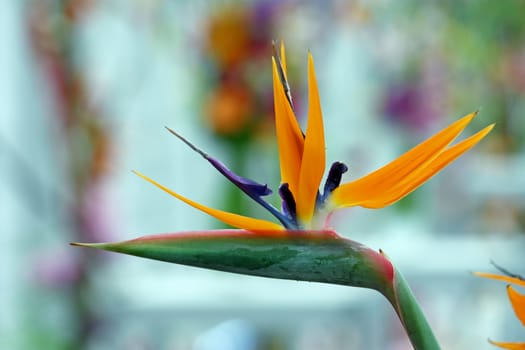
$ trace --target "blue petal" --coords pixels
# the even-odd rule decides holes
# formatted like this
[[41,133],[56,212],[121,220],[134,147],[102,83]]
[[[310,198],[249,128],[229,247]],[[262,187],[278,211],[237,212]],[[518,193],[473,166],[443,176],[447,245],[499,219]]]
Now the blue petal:
[[282,210],[285,215],[287,215],[291,222],[297,225],[297,220],[296,203],[292,193],[289,188],[288,183],[283,183],[279,188],[279,193],[282,200]]
[[231,171],[228,167],[218,160],[210,156],[206,155],[205,158],[222,174],[238,187],[244,191],[254,194],[258,196],[263,196],[270,195],[273,191],[265,184],[260,184],[254,181],[240,176]]
[[267,186],[266,184],[260,184],[252,180],[239,176],[233,172],[221,162],[202,151],[180,135],[174,131],[167,127],[165,128],[178,138],[213,165],[216,169],[250,197],[251,198],[267,210],[279,220],[283,226],[289,229],[297,229],[297,224],[270,204],[260,197],[271,194],[272,192]]
[[178,138],[208,161],[211,164],[222,174],[234,184],[246,193],[252,197],[259,197],[268,195],[272,193],[271,188],[270,190],[266,184],[261,184],[249,179],[240,176],[236,174],[232,171],[224,164],[218,160],[210,156],[183,137],[171,129],[166,127],[167,130]]

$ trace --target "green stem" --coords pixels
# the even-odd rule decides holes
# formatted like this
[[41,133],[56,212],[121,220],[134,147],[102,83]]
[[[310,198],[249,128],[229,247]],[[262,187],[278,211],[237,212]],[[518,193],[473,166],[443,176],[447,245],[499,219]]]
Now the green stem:
[[399,271],[395,269],[393,289],[383,294],[387,298],[394,308],[415,350],[439,350],[441,349],[431,328],[416,299],[406,281]]

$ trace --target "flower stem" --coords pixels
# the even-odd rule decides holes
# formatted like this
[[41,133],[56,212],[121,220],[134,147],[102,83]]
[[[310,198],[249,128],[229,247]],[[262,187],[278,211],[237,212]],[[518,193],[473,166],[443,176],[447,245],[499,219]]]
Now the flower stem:
[[415,350],[437,350],[441,349],[433,332],[428,322],[419,305],[406,281],[399,271],[395,268],[395,275],[393,289],[387,292],[383,293],[394,308]]

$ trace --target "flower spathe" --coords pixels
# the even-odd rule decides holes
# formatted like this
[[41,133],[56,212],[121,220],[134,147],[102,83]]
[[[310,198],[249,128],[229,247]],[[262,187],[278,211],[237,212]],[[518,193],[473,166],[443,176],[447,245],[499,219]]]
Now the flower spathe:
[[[509,275],[510,276],[497,274],[475,272],[474,274],[481,277],[502,281],[507,283],[507,294],[517,318],[519,319],[523,326],[525,326],[525,296],[517,291],[512,285],[525,287],[525,280],[519,276]],[[516,343],[506,342],[497,342],[489,340],[490,343],[501,348],[511,350],[525,350],[525,342]],[[505,272],[507,271],[503,270],[501,271]]]
[[134,173],[177,198],[233,227],[248,230],[280,230],[323,229],[327,228],[327,217],[333,211],[344,207],[359,206],[367,208],[381,208],[394,203],[410,193],[475,145],[488,134],[494,125],[490,125],[455,145],[449,146],[476,116],[477,112],[470,113],[452,124],[383,167],[354,181],[340,184],[342,175],[348,168],[342,163],[336,162],[332,165],[325,184],[323,194],[319,190],[325,169],[325,140],[319,91],[318,91],[312,55],[308,53],[308,73],[309,101],[306,131],[303,133],[296,119],[288,86],[284,48],[281,44],[281,55],[275,53],[272,62],[275,117],[275,122],[279,153],[281,180],[279,191],[282,201],[282,209],[278,210],[261,197],[272,192],[265,186],[235,174],[219,161],[208,155],[170,129],[169,130],[209,161],[217,170],[248,195],[275,216],[279,223],[253,218],[208,207],[187,198],[169,189],[139,172]]

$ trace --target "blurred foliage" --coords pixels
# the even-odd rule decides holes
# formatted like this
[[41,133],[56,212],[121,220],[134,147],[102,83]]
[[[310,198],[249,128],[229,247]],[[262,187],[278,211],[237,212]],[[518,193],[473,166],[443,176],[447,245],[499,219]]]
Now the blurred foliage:
[[[405,9],[393,18],[403,23],[405,50],[416,46],[416,50],[411,51],[414,56],[409,60],[400,63],[405,65],[404,72],[411,72],[412,77],[403,79],[413,80],[413,68],[416,68],[416,79],[421,80],[428,62],[436,61],[439,72],[426,96],[416,87],[417,103],[438,98],[437,102],[443,104],[442,112],[455,110],[464,113],[473,107],[480,107],[485,115],[498,124],[490,143],[493,150],[499,153],[513,153],[523,150],[525,126],[522,116],[525,103],[525,22],[522,15],[525,11],[525,2],[512,0],[503,2],[484,0],[463,2],[447,1],[428,3],[412,2],[405,3]],[[405,111],[397,111],[401,116]]]

